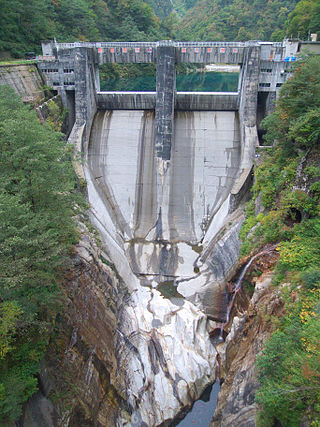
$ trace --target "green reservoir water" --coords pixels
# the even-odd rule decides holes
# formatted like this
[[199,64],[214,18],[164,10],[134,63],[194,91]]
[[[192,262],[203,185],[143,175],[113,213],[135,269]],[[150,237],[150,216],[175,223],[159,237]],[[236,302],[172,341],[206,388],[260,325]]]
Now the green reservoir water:
[[[176,79],[177,91],[213,92],[237,92],[239,73],[219,72],[213,71],[211,72],[194,72],[186,74],[177,74]],[[101,87],[101,91],[156,91],[156,79],[155,75],[147,75],[132,78],[126,77],[104,80],[101,78],[100,83]]]

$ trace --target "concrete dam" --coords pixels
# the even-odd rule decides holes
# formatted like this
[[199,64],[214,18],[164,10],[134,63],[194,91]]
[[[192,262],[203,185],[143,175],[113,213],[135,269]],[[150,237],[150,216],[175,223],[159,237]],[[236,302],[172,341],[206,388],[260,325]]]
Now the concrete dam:
[[[200,244],[205,236],[205,231],[212,216],[222,208],[234,185],[238,172],[240,153],[240,138],[237,112],[176,112],[174,119],[174,130],[171,161],[166,170],[159,171],[154,152],[154,137],[155,115],[152,111],[130,110],[116,110],[96,113],[88,146],[88,181],[90,180],[95,199],[100,199],[106,207],[109,222],[105,222],[104,226],[107,230],[114,226],[117,245],[122,245],[134,274],[140,279],[144,286],[156,287],[160,284],[172,282],[171,292],[180,296],[198,298],[210,285],[210,274],[206,273],[206,278],[201,279],[201,286],[195,283],[200,280]],[[214,306],[214,298],[203,297],[207,304],[206,309],[209,313]]]
[[[228,297],[226,283],[234,269],[240,245],[238,234],[244,217],[242,208],[251,180],[251,172],[256,147],[259,143],[257,127],[262,117],[272,110],[279,88],[290,73],[290,65],[284,61],[290,47],[277,43],[178,42],[165,41],[161,42],[77,43],[45,43],[38,65],[50,85],[60,93],[74,124],[69,139],[83,159],[76,166],[78,175],[86,180],[91,222],[100,232],[104,258],[114,266],[128,295],[114,332],[118,354],[117,369],[125,373],[126,383],[119,391],[129,405],[129,414],[123,410],[119,412],[117,426],[147,426],[170,425],[180,411],[199,397],[205,387],[215,380],[216,350],[208,334],[225,320]],[[232,63],[241,65],[238,91],[234,93],[180,93],[175,91],[175,65],[182,62],[197,63]],[[157,92],[100,92],[98,66],[106,62],[157,62]]]

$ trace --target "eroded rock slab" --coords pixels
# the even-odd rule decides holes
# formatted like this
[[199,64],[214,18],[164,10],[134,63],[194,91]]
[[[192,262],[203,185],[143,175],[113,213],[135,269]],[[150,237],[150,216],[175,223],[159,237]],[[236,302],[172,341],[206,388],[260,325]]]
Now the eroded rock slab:
[[[206,316],[191,303],[175,304],[162,296],[159,291],[136,285],[136,289],[129,294],[125,285],[96,243],[94,236],[81,223],[82,237],[77,247],[64,284],[68,305],[63,316],[58,319],[42,372],[43,391],[35,405],[31,400],[26,409],[24,427],[33,419],[34,427],[71,426],[102,426],[106,427],[138,425],[155,426],[165,421],[169,422],[184,407],[192,404],[193,400],[199,397],[206,385],[214,381],[215,349],[209,339]],[[47,421],[42,417],[34,417],[35,411],[41,412],[43,405],[51,405]]]

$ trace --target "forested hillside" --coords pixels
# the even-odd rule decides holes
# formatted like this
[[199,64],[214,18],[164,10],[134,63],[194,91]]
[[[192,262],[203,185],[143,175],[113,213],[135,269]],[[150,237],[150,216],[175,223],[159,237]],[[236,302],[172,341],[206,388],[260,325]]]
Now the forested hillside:
[[34,51],[39,52],[41,48],[40,41],[55,37],[59,41],[73,41],[80,40],[85,41],[112,40],[116,41],[127,40],[156,40],[165,37],[160,28],[160,23],[150,6],[141,0],[39,0],[0,0],[0,53],[7,52],[13,56],[20,57],[27,51]]
[[29,0],[0,0],[0,56],[22,57],[27,51],[40,52],[40,41],[55,38],[59,41],[103,41],[176,39],[185,40],[228,40],[243,41],[251,39],[270,40],[280,40],[286,35],[306,37],[308,33],[319,31],[320,17],[320,6],[318,0],[301,0],[297,6],[298,0],[144,0]]
[[319,39],[320,33],[320,2],[317,0],[301,0],[289,16],[287,21],[284,26],[283,35],[287,35],[289,37],[299,37],[302,39],[306,40],[310,33],[317,33]]
[[40,362],[45,353],[57,312],[63,300],[58,283],[67,262],[71,254],[72,245],[77,242],[78,234],[72,217],[77,213],[75,206],[83,206],[81,197],[76,191],[76,181],[69,154],[66,148],[63,135],[55,131],[48,125],[39,124],[35,111],[24,105],[17,95],[8,87],[0,85],[0,240],[1,244],[0,257],[1,272],[0,277],[0,426],[6,426],[21,415],[22,405],[38,388],[37,374],[40,369]]
[[275,272],[274,285],[285,304],[284,318],[271,317],[275,332],[258,360],[261,387],[255,400],[260,404],[261,413],[259,425],[267,427],[274,425],[297,427],[305,420],[310,421],[306,425],[318,426],[320,422],[320,273],[320,57],[314,56],[297,62],[295,74],[282,88],[276,111],[264,120],[264,125],[267,131],[265,138],[267,145],[275,144],[267,153],[255,172],[255,183],[253,187],[253,198],[247,207],[247,218],[241,232],[243,242],[241,254],[255,253],[269,243],[276,244],[279,257]]
[[183,16],[186,12],[186,11],[192,7],[196,4],[197,0],[145,0],[152,8],[158,17],[162,18],[166,18],[170,14],[176,12],[179,16]]
[[180,23],[177,35],[179,39],[190,40],[227,40],[244,41],[252,39],[267,40],[276,40],[282,37],[282,30],[289,14],[298,2],[298,0],[276,0],[272,1],[266,0],[198,0],[194,7],[188,11],[186,15]]

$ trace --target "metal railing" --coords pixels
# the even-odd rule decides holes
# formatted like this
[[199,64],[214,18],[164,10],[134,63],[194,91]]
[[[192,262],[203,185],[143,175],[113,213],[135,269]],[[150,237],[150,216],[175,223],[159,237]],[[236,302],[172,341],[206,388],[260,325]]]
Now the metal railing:
[[[175,47],[197,47],[202,48],[210,47],[243,48],[247,46],[249,42],[227,42],[207,41],[203,42],[193,41],[180,41],[162,40],[164,41],[150,42],[85,42],[63,43],[56,43],[55,46],[59,49],[69,49],[78,47],[97,48],[122,47],[127,47],[131,48],[138,47],[152,47],[165,46],[167,45]],[[281,46],[281,43],[274,43],[275,46]]]

